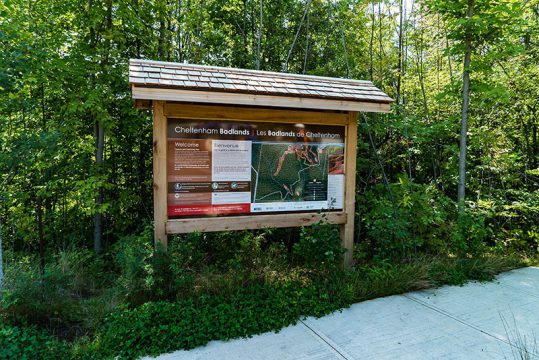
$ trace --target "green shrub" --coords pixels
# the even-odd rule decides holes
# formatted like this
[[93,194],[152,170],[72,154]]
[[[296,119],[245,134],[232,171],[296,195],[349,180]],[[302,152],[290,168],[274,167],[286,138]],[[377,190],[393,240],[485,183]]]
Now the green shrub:
[[[207,273],[207,282],[201,292],[191,291],[188,297],[173,302],[163,301],[151,301],[133,308],[125,304],[117,305],[117,298],[112,290],[99,297],[93,297],[78,303],[78,313],[84,313],[89,317],[96,316],[96,323],[86,327],[97,329],[92,338],[83,338],[71,345],[67,345],[32,328],[20,328],[4,325],[0,333],[0,346],[2,357],[28,358],[74,358],[78,359],[133,358],[200,346],[212,340],[223,340],[249,336],[268,331],[276,331],[295,322],[305,316],[320,316],[358,301],[446,284],[461,284],[468,280],[491,280],[497,273],[522,265],[518,258],[485,256],[474,258],[423,258],[403,263],[383,261],[349,270],[341,270],[338,266],[322,272],[290,267],[288,273],[276,277],[258,278],[251,282],[245,282],[244,273],[240,273],[237,279],[233,270],[223,274]],[[212,285],[218,289],[210,292]]]
[[114,309],[118,301],[115,290],[102,291],[101,287],[109,283],[104,274],[102,261],[88,250],[62,252],[48,261],[42,273],[36,261],[30,259],[22,258],[18,261],[7,262],[4,285],[0,300],[0,315],[5,322],[17,325],[24,325],[31,324],[46,328],[55,332],[61,332],[64,337],[75,338],[100,326],[104,316]]
[[235,295],[229,297],[213,296],[202,296],[197,299],[188,299],[176,303],[160,302],[150,302],[134,309],[125,308],[111,315],[107,320],[103,330],[99,335],[99,348],[102,354],[110,356],[119,356],[123,358],[133,358],[144,355],[154,355],[179,349],[188,349],[203,345],[212,340],[223,340],[248,336],[262,332],[278,330],[295,322],[303,316],[311,315],[321,316],[347,305],[340,297],[335,297],[314,285],[306,286],[292,283],[280,286],[254,286],[244,289],[239,289]]
[[150,265],[150,258],[154,255],[153,242],[153,231],[152,226],[147,226],[141,234],[137,235],[132,235],[121,238],[115,245],[113,250],[115,263],[120,274],[115,284],[123,298],[132,303],[142,303],[150,299],[153,285],[152,280],[148,278],[148,272],[151,272]]
[[73,274],[68,270],[63,268],[56,263],[47,264],[42,274],[36,262],[14,262],[7,265],[5,275],[1,301],[1,314],[8,321],[15,323],[45,324],[51,322],[72,322],[75,317],[72,295],[73,285]]
[[387,259],[402,259],[414,257],[421,253],[445,255],[448,249],[447,240],[455,227],[454,217],[456,212],[454,203],[432,186],[421,185],[413,183],[405,176],[400,176],[398,184],[390,184],[390,193],[384,185],[376,186],[365,194],[361,216],[362,226],[366,231],[366,242],[358,249],[358,253],[365,257],[369,256],[378,260]]
[[206,242],[209,264],[215,266],[221,270],[236,269],[251,269],[257,266],[257,261],[262,257],[262,243],[264,240],[264,232],[244,231],[236,231],[234,232],[222,232],[214,233],[210,235],[206,235],[207,242]]
[[496,199],[485,201],[479,201],[475,204],[475,211],[481,214],[484,218],[486,222],[492,230],[492,234],[493,241],[497,246],[500,254],[508,251],[523,253],[532,256],[536,256],[539,252],[539,225],[537,220],[539,217],[539,191],[530,192],[511,189],[504,189],[502,196]]
[[263,283],[268,273],[275,274],[277,270],[287,270],[290,266],[286,258],[286,251],[280,242],[269,243],[266,237],[272,230],[259,231],[227,232],[212,234],[196,233],[172,237],[166,253],[153,248],[152,231],[150,226],[142,234],[125,237],[116,244],[115,262],[120,275],[117,281],[117,288],[123,299],[132,305],[140,305],[147,301],[176,300],[205,294],[231,293],[242,287],[250,284]]
[[99,292],[103,287],[108,287],[112,284],[110,272],[107,269],[107,265],[103,257],[98,256],[95,252],[87,249],[77,249],[59,252],[51,261],[59,266],[62,272],[70,277],[70,284],[72,293],[79,297],[85,297]]
[[492,231],[486,226],[484,217],[480,214],[471,211],[467,211],[459,214],[457,218],[457,226],[450,239],[451,251],[458,256],[463,258],[469,255],[476,256],[483,254],[485,251],[486,242]]
[[0,359],[66,359],[70,358],[70,349],[67,343],[62,342],[39,331],[32,327],[22,328],[0,324]]
[[311,269],[334,270],[342,265],[344,250],[341,245],[341,241],[338,226],[326,224],[322,222],[308,227],[301,228],[300,237],[299,241],[293,246],[293,258],[297,264]]
[[77,301],[76,306],[79,321],[75,327],[80,329],[78,336],[92,334],[101,327],[104,320],[109,314],[115,311],[122,302],[116,288],[104,289],[98,296],[94,296]]
[[146,355],[152,355],[182,349],[188,349],[206,344],[209,340],[224,340],[248,336],[267,331],[273,331],[294,323],[303,316],[321,316],[335,310],[348,306],[353,302],[446,284],[461,284],[468,280],[490,280],[498,273],[522,265],[517,258],[482,257],[473,259],[445,258],[424,258],[405,263],[393,263],[386,261],[352,270],[336,270],[319,273],[311,273],[311,277],[300,281],[279,282],[254,285],[242,288],[236,286],[236,292],[225,295],[201,296],[174,302],[149,302],[133,309],[123,307],[108,318],[94,345],[100,356],[115,356],[130,358]]

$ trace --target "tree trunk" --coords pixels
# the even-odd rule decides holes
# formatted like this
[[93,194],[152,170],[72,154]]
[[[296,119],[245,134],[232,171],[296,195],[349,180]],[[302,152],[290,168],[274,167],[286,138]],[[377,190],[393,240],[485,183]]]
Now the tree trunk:
[[[453,81],[453,74],[451,56],[450,51],[447,51],[447,58],[449,70],[450,78],[451,81]],[[447,50],[450,48],[448,35],[447,34],[447,27],[444,20],[443,24],[445,41],[446,49]]]
[[402,81],[403,63],[403,16],[404,18],[403,9],[403,0],[400,0],[399,5],[399,21],[398,44],[398,63],[397,76],[396,99],[396,104],[399,105],[401,104],[401,85]]
[[538,134],[538,130],[537,121],[536,121],[533,126],[533,167],[537,169],[538,163],[539,151]]
[[[471,29],[467,28],[465,38],[465,44],[466,48],[464,60],[463,77],[462,114],[460,138],[459,174],[458,195],[458,204],[459,212],[463,213],[465,210],[466,171],[466,161],[467,141],[468,119],[469,99],[470,77],[470,69],[472,46],[472,40],[470,30]],[[469,20],[473,16],[475,0],[468,0],[467,20]]]
[[[102,249],[102,220],[101,207],[103,203],[103,190],[101,187],[98,189],[98,193],[95,200],[96,212],[94,218],[94,248],[95,252],[99,254]],[[104,129],[102,125],[98,122],[96,122],[95,127],[95,155],[96,165],[99,173],[101,173],[101,165],[103,161],[104,145]]]
[[159,25],[158,49],[158,56],[159,60],[164,61],[165,59],[165,23],[164,16],[162,12],[159,12],[160,16]]
[[45,261],[45,245],[43,225],[43,209],[42,198],[39,194],[36,198],[36,210],[38,225],[39,249],[39,261],[40,269],[42,274],[44,273]]
[[382,19],[381,2],[379,2],[378,5],[378,10],[379,24],[378,22],[379,28],[378,40],[379,42],[379,52],[380,50],[379,58],[379,62],[380,66],[379,70],[380,74],[380,85],[382,85],[384,81],[383,72],[383,58],[384,54],[383,45],[383,36]]
[[259,23],[259,27],[257,37],[257,51],[256,66],[256,70],[260,70],[260,57],[261,39],[261,35],[263,27],[263,0],[260,0],[259,7],[260,7],[259,16],[260,16]]
[[3,276],[4,278],[3,269],[3,261],[2,242],[2,230],[1,215],[0,218],[0,291],[2,290],[3,286]]
[[[95,199],[95,204],[96,212],[94,216],[94,251],[98,254],[102,252],[103,221],[103,217],[101,210],[104,200],[104,191],[102,186],[99,186]],[[95,141],[94,145],[95,153],[95,157],[97,172],[100,176],[103,173],[102,166],[104,155],[105,137],[103,124],[98,120],[96,120],[94,126],[94,137]],[[107,0],[106,27],[111,31],[113,26],[112,11],[113,5],[111,0]],[[99,64],[103,72],[106,73],[106,65],[108,65],[110,53],[106,52],[102,57]],[[110,39],[108,39],[105,48],[109,50],[110,44]]]
[[[429,112],[426,94],[424,82],[424,69],[423,56],[424,48],[423,50],[424,44],[423,39],[424,31],[423,22],[421,21],[419,25],[420,29],[419,39],[418,54],[418,61],[417,63],[419,79],[422,97],[424,110],[426,116],[428,117]],[[439,73],[439,68],[437,72]],[[413,7],[412,10],[413,12]]]
[[310,17],[310,11],[307,15],[306,24],[306,35],[305,33],[306,38],[306,42],[304,60],[303,69],[302,73],[304,74],[306,73],[308,57],[309,49],[309,37]]
[[370,62],[369,71],[370,79],[371,83],[374,79],[373,77],[374,75],[374,62],[373,58],[374,56],[373,51],[374,36],[376,23],[375,14],[375,6],[374,1],[371,2],[372,8],[371,29],[370,39],[369,44],[369,52]]

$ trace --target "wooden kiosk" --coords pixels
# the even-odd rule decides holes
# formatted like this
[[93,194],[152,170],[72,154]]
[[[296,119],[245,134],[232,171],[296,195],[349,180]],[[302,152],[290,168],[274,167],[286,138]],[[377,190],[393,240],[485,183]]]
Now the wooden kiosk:
[[389,112],[393,100],[370,82],[344,79],[142,60],[129,60],[129,79],[136,107],[153,110],[154,229],[156,242],[167,248],[167,234],[267,228],[307,226],[322,221],[340,225],[343,245],[346,249],[345,266],[352,265],[354,234],[356,157],[358,112]]

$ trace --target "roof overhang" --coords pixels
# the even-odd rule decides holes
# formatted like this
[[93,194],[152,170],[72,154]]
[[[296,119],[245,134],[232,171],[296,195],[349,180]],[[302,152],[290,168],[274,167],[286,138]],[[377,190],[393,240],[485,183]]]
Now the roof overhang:
[[345,79],[277,73],[249,70],[212,67],[196,65],[139,60],[130,60],[130,79],[132,95],[137,107],[146,108],[150,106],[150,101],[162,101],[217,104],[320,110],[332,110],[387,113],[391,111],[390,105],[394,101],[370,82]]
[[149,103],[145,100],[156,100],[180,102],[236,105],[261,106],[270,107],[293,108],[348,111],[371,112],[387,113],[391,112],[389,103],[362,102],[354,101],[334,100],[266,95],[235,93],[215,92],[192,90],[157,88],[134,86],[132,88],[132,98],[135,100],[143,100],[135,103],[137,107],[144,108],[149,108]]

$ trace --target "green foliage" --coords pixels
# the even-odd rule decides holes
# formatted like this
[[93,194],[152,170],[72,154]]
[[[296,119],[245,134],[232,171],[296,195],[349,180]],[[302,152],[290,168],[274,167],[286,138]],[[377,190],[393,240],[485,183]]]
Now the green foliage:
[[300,317],[308,315],[320,316],[346,305],[313,286],[305,286],[291,283],[283,286],[257,286],[237,290],[237,293],[229,297],[212,296],[172,303],[162,302],[150,302],[134,309],[123,309],[111,315],[107,320],[103,331],[99,336],[100,351],[111,356],[119,356],[123,358],[135,358],[142,355],[154,355],[178,349],[188,349],[203,345],[211,340],[222,340],[253,335],[261,332],[278,330],[285,326],[295,323]]
[[477,204],[477,208],[484,218],[487,224],[492,230],[492,240],[496,245],[500,252],[510,249],[511,251],[522,252],[533,254],[539,252],[539,225],[536,220],[539,216],[539,190],[531,193],[523,191],[511,190],[506,192],[506,201],[494,200],[496,201],[482,201]]
[[15,262],[8,262],[5,268],[5,275],[0,303],[0,317],[7,323],[20,324],[33,324],[63,333],[67,337],[76,337],[88,331],[94,330],[101,325],[101,321],[117,304],[115,290],[102,291],[101,288],[109,284],[103,272],[103,262],[90,251],[71,251],[61,253],[52,261],[47,264],[42,272],[37,263],[31,259],[21,259]]
[[[170,242],[167,252],[153,249],[152,230],[150,226],[140,234],[126,237],[117,242],[116,265],[121,275],[117,281],[117,288],[127,302],[134,304],[141,304],[147,301],[168,300],[180,299],[206,292],[219,294],[234,291],[243,284],[257,282],[264,278],[266,266],[284,266],[284,251],[279,244],[265,244],[268,232],[253,233],[249,231],[230,233],[203,234],[195,233],[177,237]],[[263,251],[262,245],[267,246]]]
[[209,236],[200,234],[205,242],[205,247],[209,255],[208,262],[222,269],[249,269],[257,266],[256,261],[262,256],[262,244],[264,241],[264,233],[256,234],[250,231],[238,231],[234,232],[220,232]]
[[55,359],[62,360],[70,357],[70,348],[67,344],[47,335],[46,334],[31,327],[22,328],[3,324],[0,324],[0,359],[29,359],[51,360]]
[[[153,228],[148,225],[140,235],[131,235],[120,239],[116,245],[115,261],[120,273],[117,281],[117,285],[121,293],[129,300],[133,302],[142,302],[146,300],[146,294],[148,290],[152,288],[153,283],[151,279],[148,279],[148,274],[151,270],[151,266],[149,262],[154,253],[153,246]],[[142,300],[135,300],[140,298]]]
[[385,261],[375,264],[359,268],[358,271],[350,273],[350,280],[354,294],[354,302],[362,301],[378,297],[401,293],[409,291],[418,290],[430,287],[434,285],[428,274],[429,263],[425,261],[418,261],[401,264]]
[[341,243],[338,226],[325,224],[324,225],[323,221],[312,226],[302,228],[300,234],[300,239],[293,247],[293,256],[296,262],[310,269],[316,269],[333,270],[341,266],[344,252]]
[[93,359],[116,358],[135,358],[204,345],[209,341],[246,337],[266,331],[275,331],[294,323],[305,316],[321,316],[358,301],[446,284],[461,284],[468,280],[491,280],[497,273],[522,265],[522,261],[517,258],[505,257],[483,257],[474,259],[444,258],[424,258],[404,263],[380,262],[345,271],[337,269],[311,276],[293,276],[293,269],[289,278],[271,279],[246,286],[235,284],[234,291],[210,294],[206,293],[173,301],[150,301],[138,306],[121,305],[110,311],[95,332],[93,339],[83,338],[71,345],[47,336],[33,328],[20,328],[4,325],[0,331],[0,343],[3,357],[10,358],[11,353],[16,357],[53,359],[58,358],[77,358]]
[[[381,185],[366,193],[364,200],[365,209],[361,209],[362,221],[367,233],[368,238],[371,242],[369,246],[373,256],[379,259],[391,258],[403,258],[414,256],[418,253],[444,254],[447,250],[447,238],[453,232],[455,227],[451,219],[455,214],[453,202],[442,194],[434,187],[415,184],[408,180],[406,176],[400,176],[398,184],[390,184],[389,190]],[[368,255],[365,251],[364,256]]]
[[491,281],[495,276],[501,272],[510,270],[518,267],[525,266],[526,262],[521,258],[509,256],[505,257],[487,256],[479,258],[443,258],[433,262],[429,268],[429,276],[433,279],[433,283],[437,286],[446,284],[453,285],[461,285],[467,281],[473,280],[480,281]]
[[486,226],[484,217],[479,214],[475,214],[468,212],[459,214],[457,218],[457,226],[455,230],[452,234],[450,242],[451,250],[460,257],[465,257],[469,254],[478,256],[484,252],[485,243],[489,236],[490,229]]
[[5,282],[1,302],[2,315],[10,321],[19,323],[27,321],[36,324],[42,324],[52,321],[65,321],[69,322],[73,320],[73,304],[71,291],[74,287],[73,274],[56,264],[47,265],[42,274],[39,268],[35,262],[10,264],[6,269]]
[[385,261],[364,266],[348,273],[350,286],[353,291],[354,302],[367,300],[378,297],[435,287],[445,285],[461,285],[470,280],[491,281],[498,273],[522,266],[526,264],[520,257],[502,257],[488,256],[476,258],[426,257],[402,263]]
[[[0,302],[2,320],[13,324],[36,324],[69,339],[90,336],[74,344],[73,357],[99,359],[118,350],[127,356],[158,351],[155,339],[167,340],[166,330],[179,335],[173,347],[190,347],[213,338],[228,338],[281,327],[305,314],[320,314],[351,302],[445,283],[459,284],[468,279],[489,279],[498,271],[518,264],[507,259],[505,263],[490,255],[537,254],[539,243],[539,106],[539,65],[539,2],[475,0],[475,16],[466,20],[466,2],[432,0],[414,3],[414,9],[406,9],[401,30],[404,49],[394,37],[400,14],[393,3],[346,1],[333,2],[313,1],[288,62],[288,72],[367,79],[399,101],[392,114],[368,116],[369,127],[360,120],[357,165],[356,271],[339,271],[342,252],[336,227],[321,224],[305,229],[194,234],[171,237],[167,254],[153,248],[152,231],[151,114],[132,108],[126,65],[130,57],[249,68],[255,67],[259,1],[194,0],[190,2],[102,2],[45,0],[28,5],[24,0],[0,1],[0,181],[7,180],[0,190],[0,216],[6,265],[5,287]],[[306,1],[264,1],[260,69],[281,71],[301,21]],[[458,133],[461,104],[463,39],[469,34],[473,41],[467,175],[467,213],[458,216],[454,202],[457,187]],[[36,355],[52,341],[31,329],[4,327],[2,341],[20,337]],[[102,214],[104,254],[98,258],[90,252],[95,214]],[[140,339],[130,331],[128,320],[150,326]],[[113,324],[120,326],[127,340],[142,342],[132,349],[113,333]],[[103,162],[96,162],[99,127],[104,130]],[[192,314],[206,316],[205,323],[213,326],[211,333],[204,334]],[[259,322],[242,330],[234,326],[256,316]],[[161,305],[176,322],[168,322],[156,313]],[[284,312],[285,320],[266,312],[266,308]],[[103,319],[112,312],[110,319],[102,330]],[[13,350],[13,358],[26,356]],[[46,263],[42,273],[37,263]]]

